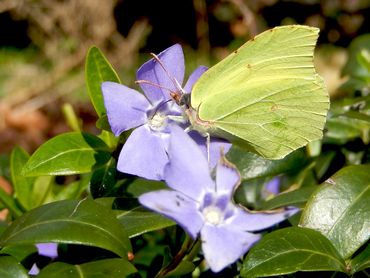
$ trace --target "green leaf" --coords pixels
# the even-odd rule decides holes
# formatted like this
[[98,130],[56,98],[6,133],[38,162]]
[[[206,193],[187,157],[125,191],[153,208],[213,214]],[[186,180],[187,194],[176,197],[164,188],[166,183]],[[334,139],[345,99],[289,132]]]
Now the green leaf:
[[248,152],[241,148],[233,145],[230,151],[228,152],[227,157],[230,161],[236,165],[241,174],[242,178],[246,180],[261,177],[269,177],[273,176],[290,171],[295,171],[305,166],[308,162],[306,156],[302,150],[298,150],[285,157],[284,159],[276,160],[271,160],[265,159],[260,156],[250,152]]
[[4,232],[0,238],[0,247],[19,244],[33,244],[45,242],[50,242],[79,244],[98,247],[114,252],[123,258],[127,258],[127,254],[131,251],[131,246],[127,235],[123,228],[112,211],[97,203],[91,200],[84,200],[80,201],[72,200],[65,200],[48,204],[37,208],[26,213],[12,223],[10,227]]
[[136,198],[121,198],[105,197],[96,199],[95,201],[102,205],[109,208],[113,208],[117,215],[117,217],[120,222],[124,227],[129,237],[134,237],[144,233],[152,231],[169,227],[175,225],[176,223],[169,219],[157,213],[155,213],[144,208],[139,204]]
[[261,241],[254,246],[249,252],[244,261],[241,273],[241,277],[255,277],[279,275],[293,273],[299,271],[345,271],[345,265],[344,261],[340,256],[329,240],[318,232],[310,229],[304,228],[291,227],[275,231],[264,236]]
[[306,202],[315,190],[317,190],[318,186],[306,186],[293,191],[290,191],[285,193],[281,193],[277,195],[273,198],[261,203],[259,209],[268,210],[270,210],[285,206],[302,204]]
[[33,206],[33,198],[29,198],[32,196],[32,192],[35,180],[35,178],[26,177],[20,174],[24,165],[25,165],[29,158],[29,154],[26,151],[19,147],[15,147],[12,152],[10,160],[11,176],[12,182],[14,189],[14,193],[18,201],[23,208],[27,210],[31,209]]
[[137,272],[136,268],[129,262],[122,259],[115,258],[113,259],[105,259],[78,265],[71,265],[66,263],[58,262],[50,264],[40,271],[38,278],[66,278],[64,277],[73,278],[96,278],[100,277],[109,278],[122,277],[126,277]]
[[22,261],[31,254],[37,252],[37,249],[35,245],[31,244],[27,245],[23,245],[7,246],[3,248],[0,250],[0,254],[6,254],[11,256],[15,258],[19,261]]
[[0,187],[0,202],[4,204],[4,206],[10,210],[12,214],[17,217],[23,214],[21,210],[17,205],[14,199]]
[[[142,207],[137,203],[125,210],[119,210],[117,217],[124,227],[130,237],[134,237],[147,232],[165,228],[171,226],[175,225],[176,223],[169,219],[163,216],[153,212],[147,210]],[[127,199],[126,202],[130,202]]]
[[195,266],[193,263],[185,260],[184,260],[180,262],[180,263],[175,269],[167,273],[164,277],[180,277],[183,275],[189,274],[189,273],[193,272],[196,267]]
[[349,56],[346,64],[342,71],[342,74],[347,75],[353,76],[359,78],[368,76],[368,72],[365,68],[361,66],[357,58],[357,55],[364,49],[370,51],[370,34],[365,34],[355,38],[351,43],[348,49],[349,51]]
[[93,197],[93,198],[97,198],[112,195],[110,194],[114,193],[114,188],[117,181],[117,177],[116,162],[114,158],[111,158],[104,166],[99,169],[95,170],[92,175],[90,182],[90,191]]
[[351,111],[344,114],[337,116],[329,118],[327,122],[326,127],[327,131],[325,140],[330,142],[334,140],[334,143],[344,143],[359,137],[362,139],[365,144],[368,144],[370,140],[370,116],[359,112]]
[[111,81],[115,82],[120,83],[119,77],[102,53],[97,47],[93,46],[89,50],[87,54],[85,66],[85,77],[89,95],[92,103],[99,117],[106,113],[101,88],[101,83],[105,81]]
[[49,202],[53,201],[51,192],[54,182],[54,177],[50,176],[41,176],[37,177],[34,184],[33,189],[30,195],[30,199],[32,199],[30,208],[34,208],[46,203]]
[[28,274],[25,268],[14,258],[10,256],[1,256],[0,259],[0,277],[5,278],[29,278]]
[[301,226],[311,228],[319,231],[327,237],[337,249],[344,258],[348,258],[370,238],[370,223],[369,219],[370,203],[370,165],[357,165],[355,166],[349,166],[342,169],[329,179],[312,195],[303,212],[300,224]]
[[110,156],[109,148],[107,146],[102,140],[95,136],[84,132],[72,132],[59,135],[51,139],[39,147],[31,157],[23,168],[22,173],[27,176],[48,175],[64,175],[77,174],[91,172],[92,170],[102,166],[109,160]]
[[370,244],[368,243],[365,249],[353,259],[351,261],[351,274],[353,274],[359,271],[364,270],[367,268],[370,268]]

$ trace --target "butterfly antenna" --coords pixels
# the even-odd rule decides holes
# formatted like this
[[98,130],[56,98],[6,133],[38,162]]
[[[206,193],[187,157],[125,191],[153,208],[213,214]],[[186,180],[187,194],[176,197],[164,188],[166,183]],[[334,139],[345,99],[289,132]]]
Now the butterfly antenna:
[[157,55],[153,53],[150,53],[156,61],[157,61],[173,84],[177,89],[181,91],[181,93],[185,93],[182,87],[179,83],[176,78],[175,78],[170,74],[165,66]]
[[155,83],[154,83],[147,80],[136,80],[135,83],[138,84],[148,84],[158,88],[167,90],[171,93],[175,93],[173,94],[177,93],[173,91],[169,88]]

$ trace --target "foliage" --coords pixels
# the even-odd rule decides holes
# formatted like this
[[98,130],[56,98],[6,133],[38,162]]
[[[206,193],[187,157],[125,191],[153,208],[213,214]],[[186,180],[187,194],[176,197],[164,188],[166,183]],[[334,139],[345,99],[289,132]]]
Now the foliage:
[[[86,79],[89,95],[99,117],[97,125],[101,130],[99,136],[79,131],[64,133],[49,140],[43,144],[31,155],[19,147],[13,150],[10,160],[10,176],[14,191],[9,195],[0,188],[0,200],[3,206],[9,210],[8,219],[1,229],[0,242],[0,271],[4,277],[27,277],[34,262],[40,270],[39,277],[65,277],[67,272],[72,277],[125,277],[129,275],[147,277],[163,277],[187,275],[213,275],[200,250],[200,241],[194,241],[174,222],[143,208],[138,201],[140,196],[154,190],[168,191],[168,185],[161,181],[151,181],[116,171],[119,152],[129,136],[131,131],[123,131],[118,139],[110,131],[100,86],[102,81],[120,81],[108,61],[97,48],[93,47],[88,54],[86,64]],[[350,59],[344,70],[349,79],[340,89],[346,94],[332,102],[322,140],[311,142],[309,146],[296,150],[281,160],[269,160],[233,145],[226,158],[235,165],[240,173],[241,183],[234,195],[235,202],[250,210],[272,211],[283,206],[293,206],[301,208],[301,213],[264,231],[261,238],[243,258],[216,275],[250,277],[285,275],[298,278],[301,271],[343,273],[350,275],[366,271],[370,264],[369,258],[370,162],[369,144],[370,132],[369,94],[370,86],[370,61],[368,48],[357,45],[369,45],[369,36],[355,39],[351,48]],[[34,245],[49,242],[58,243],[58,258],[49,259],[37,254]],[[268,182],[278,176],[280,193],[264,194]]]

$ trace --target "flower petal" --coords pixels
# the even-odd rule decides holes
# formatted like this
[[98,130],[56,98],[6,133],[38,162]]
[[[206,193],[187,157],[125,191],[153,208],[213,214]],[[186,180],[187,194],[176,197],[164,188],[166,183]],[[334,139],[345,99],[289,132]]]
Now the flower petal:
[[[182,48],[179,44],[175,44],[157,55],[160,60],[160,64],[156,59],[151,59],[142,65],[137,72],[137,79],[146,81],[153,84],[140,83],[141,87],[148,98],[153,104],[157,104],[166,101],[170,98],[170,90],[174,92],[180,91],[178,87],[175,83],[173,79],[176,79],[181,87],[184,78],[185,66]],[[156,84],[169,89],[169,90],[159,88]]]
[[205,71],[208,70],[208,67],[204,66],[199,66],[199,67],[195,69],[189,77],[183,89],[187,93],[191,93],[192,89],[192,88],[194,84]]
[[201,230],[202,249],[206,260],[213,272],[218,272],[220,271],[237,260],[247,252],[255,242],[259,240],[261,236],[243,231],[229,225],[221,225],[217,226],[205,224]]
[[145,125],[134,130],[129,137],[123,147],[119,156],[117,165],[117,169],[122,172],[131,174],[146,178],[146,179],[159,180],[163,179],[163,173],[165,165],[168,163],[168,157],[166,151],[168,138],[163,137],[168,135],[153,132]]
[[172,188],[179,191],[192,198],[197,200],[203,196],[205,191],[214,191],[215,187],[210,175],[207,161],[203,154],[197,145],[180,127],[173,125],[171,128],[171,135],[169,149],[169,158],[170,162],[166,167],[164,176],[167,184]]
[[37,263],[34,263],[28,273],[30,275],[38,275],[40,271],[40,270],[36,264]]
[[[229,151],[232,145],[232,144],[223,139],[211,137],[210,139],[209,154],[209,165],[211,169],[215,167],[221,156],[221,151],[225,154]],[[188,133],[192,138],[198,145],[201,149],[205,156],[206,157],[208,157],[207,152],[207,138],[203,136],[196,131],[192,131]]]
[[230,225],[234,225],[240,227],[241,230],[250,231],[250,232],[259,231],[275,225],[276,224],[284,220],[298,212],[299,210],[298,208],[290,207],[282,212],[270,213],[251,213],[246,211],[241,208],[237,207],[237,210],[232,218]]
[[101,86],[102,90],[109,123],[114,134],[117,136],[124,131],[138,126],[144,124],[147,120],[146,111],[150,108],[150,104],[147,99],[143,95],[136,91],[118,83],[110,82],[103,82]]
[[236,168],[229,164],[225,161],[220,161],[217,166],[216,177],[216,185],[218,195],[219,193],[227,195],[231,198],[235,188],[239,183],[240,181],[240,175]]
[[39,255],[45,256],[53,259],[58,257],[58,244],[56,243],[37,243],[36,246],[38,250]]
[[166,216],[172,219],[178,223],[184,230],[188,232],[190,236],[194,239],[196,238],[200,230],[203,225],[203,220],[202,216],[199,211],[197,203],[180,192],[167,190],[159,190],[143,194],[139,198],[139,202],[144,206],[148,208]]

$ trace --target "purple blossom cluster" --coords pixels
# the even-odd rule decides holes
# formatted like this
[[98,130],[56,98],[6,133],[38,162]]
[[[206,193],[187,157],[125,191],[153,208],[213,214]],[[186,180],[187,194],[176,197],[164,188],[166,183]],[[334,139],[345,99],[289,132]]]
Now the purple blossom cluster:
[[218,272],[233,263],[246,253],[254,243],[260,239],[261,234],[255,233],[278,223],[297,212],[297,209],[293,208],[273,213],[251,212],[233,203],[233,194],[240,181],[240,176],[236,168],[229,163],[220,155],[230,150],[231,144],[220,139],[211,138],[208,148],[206,138],[194,131],[187,132],[191,129],[183,108],[175,98],[190,93],[193,85],[207,68],[198,67],[190,76],[184,87],[182,87],[185,69],[183,52],[181,46],[176,44],[142,65],[137,72],[138,82],[144,94],[120,84],[111,82],[103,82],[102,89],[107,115],[113,133],[117,136],[126,130],[134,129],[124,145],[118,158],[117,169],[122,172],[133,174],[147,179],[164,180],[170,189],[148,192],[139,197],[140,204],[176,221],[193,239],[200,238],[202,245],[202,251],[206,261],[213,272]]

